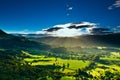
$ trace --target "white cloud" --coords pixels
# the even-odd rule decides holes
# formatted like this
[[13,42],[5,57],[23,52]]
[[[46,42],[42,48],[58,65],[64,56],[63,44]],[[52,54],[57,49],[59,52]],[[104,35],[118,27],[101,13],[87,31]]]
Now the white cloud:
[[[82,22],[78,23],[71,23],[56,25],[51,28],[53,28],[59,27],[62,28],[54,31],[48,31],[46,30],[51,29],[49,28],[45,29],[44,29],[41,31],[37,31],[37,34],[42,33],[47,34],[53,36],[66,37],[71,37],[83,35],[88,34],[90,34],[90,29],[97,27],[96,26],[96,24],[95,23],[85,22]],[[89,25],[90,27],[77,28],[77,29],[74,27],[85,26],[86,25]],[[73,28],[70,28],[68,27],[73,26]]]
[[108,7],[109,10],[113,10],[112,9],[120,7],[120,0],[116,0],[115,3]]
[[67,28],[67,27],[72,25],[72,23],[66,23],[68,24],[63,24],[52,26],[55,27]]
[[93,26],[97,25],[95,23],[85,22],[81,22],[81,24],[76,24],[76,26],[81,26],[86,25]]
[[91,34],[91,30],[94,28],[97,28],[97,26],[92,26],[94,27],[86,28],[86,31],[90,34]]
[[17,31],[7,32],[10,33],[14,33],[23,34],[27,34],[32,33],[27,29],[25,29],[21,31]]
[[75,29],[63,28],[65,29],[60,29],[60,30],[49,33],[50,34],[53,36],[68,37],[78,36],[83,34],[81,31],[81,29]]
[[67,10],[73,10],[73,6],[67,5],[65,6],[67,6]]
[[[81,35],[82,34],[78,31],[80,30],[72,29],[65,28],[54,32],[53,31],[54,35],[52,36],[56,36],[67,37],[71,37],[77,35]],[[80,34],[78,34],[78,33],[79,33]]]
[[73,10],[73,7],[68,7],[68,10]]
[[45,34],[45,32],[43,31],[37,31],[34,33],[39,34]]
[[119,26],[112,28],[113,31],[116,32],[120,32],[120,26]]
[[15,33],[20,34],[34,34],[35,33],[36,35],[36,32],[31,31],[27,29],[26,29],[19,31],[15,31],[9,32],[7,33],[12,33],[17,34]]

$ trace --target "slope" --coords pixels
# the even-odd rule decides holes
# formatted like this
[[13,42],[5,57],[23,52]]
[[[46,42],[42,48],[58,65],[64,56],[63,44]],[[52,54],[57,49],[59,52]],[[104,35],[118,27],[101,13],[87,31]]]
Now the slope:
[[46,45],[42,43],[38,43],[33,41],[31,41],[23,37],[18,37],[8,34],[1,30],[0,31],[0,48],[4,49],[2,48],[7,49],[15,49],[28,50],[34,50],[34,49],[38,50],[36,49],[44,51],[50,49],[50,46]]
[[120,33],[112,33],[114,34],[102,35],[88,35],[73,37],[48,37],[34,38],[29,39],[31,40],[42,43],[48,44],[55,47],[92,47],[99,46],[114,47],[120,47]]

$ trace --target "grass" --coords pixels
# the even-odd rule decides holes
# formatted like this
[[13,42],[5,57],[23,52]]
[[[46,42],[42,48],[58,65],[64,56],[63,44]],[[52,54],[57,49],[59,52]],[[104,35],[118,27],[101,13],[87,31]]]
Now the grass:
[[[112,64],[108,65],[106,64],[102,64],[98,62],[95,63],[97,64],[95,69],[92,69],[88,71],[89,73],[93,75],[93,76],[98,78],[102,75],[103,76],[105,76],[105,72],[107,71],[113,73],[114,74],[118,73],[116,74],[120,74],[120,66],[116,64]],[[110,52],[110,55],[106,55],[106,56],[100,58],[100,60],[109,61],[109,62],[113,62],[113,61],[117,63],[119,61],[120,61],[119,57],[120,59],[120,53],[118,52]]]
[[79,68],[83,68],[89,65],[89,61],[82,62],[84,61],[80,60],[67,60],[61,59],[57,62],[60,62],[60,65],[65,64],[66,66],[69,62],[70,66],[69,69],[75,70]]
[[[39,65],[45,65],[43,66],[48,65],[53,65],[53,64],[63,67],[63,63],[65,65],[65,69],[63,72],[61,67],[60,71],[62,71],[60,72],[67,74],[71,73],[75,74],[74,73],[78,68],[82,69],[88,66],[89,66],[90,62],[91,61],[86,60],[82,61],[84,60],[78,60],[66,59],[51,57],[47,57],[43,55],[33,55],[26,53],[28,54],[25,54],[30,56],[30,58],[24,58],[24,61],[31,62],[33,63],[30,65],[34,66]],[[94,69],[88,70],[87,69],[87,73],[89,73],[95,77],[97,77],[99,79],[101,75],[104,76],[105,76],[105,72],[108,71],[115,74],[118,73],[120,73],[120,66],[119,66],[116,64],[112,64],[113,61],[117,63],[119,60],[120,62],[120,53],[118,52],[110,52],[109,56],[107,53],[105,56],[101,56],[100,59],[101,60],[108,61],[112,63],[109,65],[103,63],[95,62],[97,64]],[[75,80],[74,77],[70,76],[65,76],[60,79],[62,80]],[[66,66],[69,64],[69,67]]]
[[113,61],[120,61],[120,59],[112,58],[101,58],[101,60]]
[[[30,58],[24,58],[24,62],[25,61],[32,63],[31,65],[33,66],[40,65],[53,65],[54,64],[62,67],[64,63],[65,67],[65,70],[63,71],[61,70],[63,69],[59,70],[65,73],[73,72],[79,68],[82,69],[86,67],[87,66],[89,66],[90,62],[89,61],[85,61],[84,59],[84,61],[80,60],[73,60],[69,59],[71,60],[67,59],[64,59],[52,57],[46,57],[43,55],[32,55],[26,52],[22,52],[25,54],[30,56]],[[69,67],[66,66],[69,64]]]
[[[69,68],[66,69],[75,70],[79,68],[81,69],[84,68],[89,65],[89,61],[75,60],[69,60],[58,58],[56,62],[56,58],[52,57],[53,58],[44,58],[46,57],[42,58],[38,57],[38,58],[33,59],[35,58],[26,58],[23,60],[28,61],[26,62],[32,62],[32,67],[33,66],[40,65],[51,65],[55,64],[56,65],[63,66],[64,63],[66,67],[68,63],[70,65]],[[33,62],[31,61],[35,61],[36,59],[36,62]]]
[[117,74],[119,73],[120,75],[120,66],[114,64],[110,65],[103,64],[97,63],[95,64],[97,64],[95,69],[89,70],[88,72],[95,77],[99,77],[98,78],[102,75],[103,76],[105,76],[105,72],[107,71],[113,73],[114,74],[118,73]]
[[62,80],[77,80],[73,77],[69,76],[65,76],[60,79]]
[[93,69],[87,72],[91,72],[89,73],[91,74],[95,77],[101,76],[101,74],[105,74],[105,73],[104,69],[99,68]]
[[98,64],[97,66],[104,66],[108,68],[105,69],[97,67],[96,68],[89,71],[87,72],[91,72],[89,73],[96,77],[98,77],[102,75],[103,76],[105,76],[105,72],[108,71],[115,74],[116,73],[120,73],[120,67],[116,65],[110,65],[110,66],[102,64]]
[[101,60],[114,61],[120,61],[120,52],[111,52],[109,56],[102,57],[100,58]]

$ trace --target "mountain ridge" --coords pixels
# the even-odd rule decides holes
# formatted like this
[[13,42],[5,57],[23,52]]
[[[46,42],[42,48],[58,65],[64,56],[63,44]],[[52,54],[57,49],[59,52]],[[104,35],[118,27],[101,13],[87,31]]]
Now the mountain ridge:
[[47,50],[51,47],[42,43],[38,43],[27,39],[28,38],[22,37],[14,36],[10,34],[5,33],[3,30],[0,30],[0,48],[11,49],[18,49],[23,50],[21,49],[28,50],[32,50],[36,49],[41,50]]
[[60,46],[65,47],[81,47],[86,46],[84,47],[99,46],[107,46],[116,47],[120,47],[120,33],[111,33],[113,34],[103,35],[88,35],[73,37],[50,37],[52,36],[47,37],[43,37],[39,38],[40,37],[36,38],[29,38],[29,39],[37,42],[41,42],[52,46],[57,46],[62,47]]

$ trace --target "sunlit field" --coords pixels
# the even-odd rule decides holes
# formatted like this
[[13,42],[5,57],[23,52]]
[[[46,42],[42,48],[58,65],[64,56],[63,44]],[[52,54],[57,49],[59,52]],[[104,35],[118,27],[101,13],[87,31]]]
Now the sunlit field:
[[90,62],[87,60],[82,61],[84,60],[78,60],[64,59],[52,57],[46,57],[43,55],[38,56],[40,55],[32,55],[28,54],[28,53],[26,54],[30,55],[30,58],[24,58],[24,61],[26,61],[33,66],[40,65],[52,65],[61,66],[61,68],[64,64],[65,66],[69,65],[69,67],[66,67],[65,71],[63,72],[68,72],[71,71],[69,72],[77,70],[78,68],[82,69],[88,66],[89,66]]
[[[76,80],[76,77],[72,75],[75,75],[78,71],[79,73],[79,69],[82,70],[86,71],[86,73],[93,76],[93,77],[90,77],[87,79],[91,80],[93,78],[93,80],[98,79],[103,79],[101,78],[107,79],[109,78],[105,78],[106,75],[110,75],[108,76],[113,78],[111,79],[118,79],[118,75],[120,74],[120,52],[118,52],[112,51],[114,52],[109,51],[107,52],[103,50],[105,49],[101,47],[97,48],[99,49],[103,52],[101,54],[99,51],[99,54],[95,53],[96,54],[89,54],[91,53],[84,55],[85,54],[80,54],[78,55],[74,54],[74,59],[71,59],[71,57],[66,59],[64,59],[60,57],[52,57],[54,56],[49,57],[46,55],[40,54],[42,55],[33,55],[25,51],[22,51],[23,54],[27,56],[23,60],[29,64],[29,65],[34,66],[54,66],[55,68],[54,67],[54,72],[58,72],[58,71],[65,74],[66,75],[62,77],[61,80]],[[49,80],[51,80],[51,78],[46,78]],[[78,58],[75,58],[76,57]],[[88,57],[90,58],[87,58]]]

